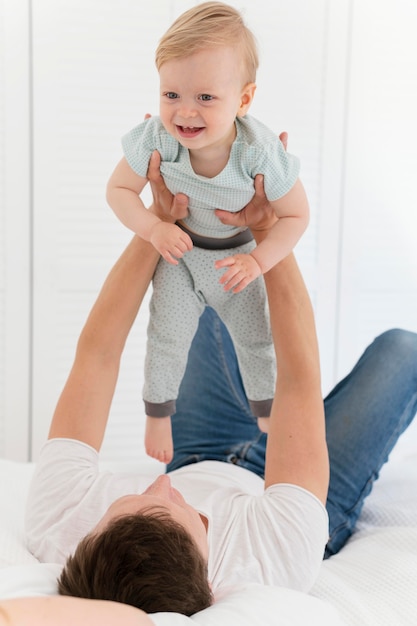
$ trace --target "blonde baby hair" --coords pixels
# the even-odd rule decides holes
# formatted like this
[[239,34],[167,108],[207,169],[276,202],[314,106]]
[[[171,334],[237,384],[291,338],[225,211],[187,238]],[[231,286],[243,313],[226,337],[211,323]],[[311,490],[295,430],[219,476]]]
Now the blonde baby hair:
[[241,14],[234,8],[221,2],[212,1],[199,4],[178,17],[162,37],[157,48],[155,59],[158,71],[164,63],[171,60],[184,58],[200,50],[212,47],[229,46],[240,48],[242,56],[242,65],[244,73],[244,83],[254,83],[259,62],[256,39],[253,34],[245,24]]

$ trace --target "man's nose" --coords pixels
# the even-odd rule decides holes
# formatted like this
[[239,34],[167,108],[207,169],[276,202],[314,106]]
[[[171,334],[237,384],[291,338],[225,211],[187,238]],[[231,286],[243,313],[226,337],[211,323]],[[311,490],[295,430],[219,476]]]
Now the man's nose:
[[144,493],[151,495],[158,495],[162,497],[170,492],[171,488],[171,483],[170,479],[168,475],[164,474],[159,476],[147,489]]

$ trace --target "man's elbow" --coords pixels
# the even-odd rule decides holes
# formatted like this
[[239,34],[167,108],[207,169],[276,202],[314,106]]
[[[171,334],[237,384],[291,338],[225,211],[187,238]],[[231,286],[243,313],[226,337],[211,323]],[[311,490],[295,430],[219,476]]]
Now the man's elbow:
[[124,342],[120,344],[113,339],[107,342],[101,333],[96,332],[94,328],[87,328],[82,331],[77,343],[76,352],[77,360],[83,361],[87,359],[91,362],[95,363],[101,367],[112,367],[119,365],[124,346]]

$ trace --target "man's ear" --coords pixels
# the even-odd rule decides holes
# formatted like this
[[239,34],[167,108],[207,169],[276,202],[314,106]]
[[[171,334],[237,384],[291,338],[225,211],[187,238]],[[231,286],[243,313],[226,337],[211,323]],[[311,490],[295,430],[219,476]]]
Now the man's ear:
[[256,83],[249,83],[244,86],[241,93],[240,104],[238,111],[236,115],[241,117],[245,115],[249,109],[252,103],[254,96],[256,88]]

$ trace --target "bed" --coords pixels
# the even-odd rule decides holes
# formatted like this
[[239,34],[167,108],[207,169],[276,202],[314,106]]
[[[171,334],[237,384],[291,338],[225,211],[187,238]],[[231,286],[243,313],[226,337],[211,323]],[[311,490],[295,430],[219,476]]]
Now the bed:
[[[318,580],[309,595],[281,588],[247,585],[241,588],[223,589],[213,606],[191,617],[170,613],[159,613],[151,616],[156,626],[229,626],[233,623],[243,626],[297,626],[301,625],[362,626],[404,626],[417,624],[417,422],[403,436],[367,500],[355,533],[339,554],[323,563]],[[55,581],[60,568],[55,564],[40,564],[24,547],[23,518],[26,495],[34,464],[0,460],[0,493],[1,509],[0,532],[0,598],[56,594]],[[158,471],[154,462],[141,459],[134,470],[148,473],[151,479]],[[105,468],[128,470],[133,468],[121,465],[105,464]]]

